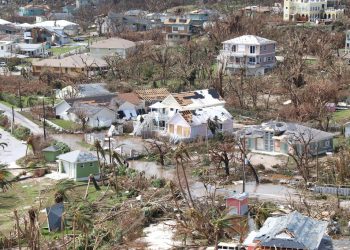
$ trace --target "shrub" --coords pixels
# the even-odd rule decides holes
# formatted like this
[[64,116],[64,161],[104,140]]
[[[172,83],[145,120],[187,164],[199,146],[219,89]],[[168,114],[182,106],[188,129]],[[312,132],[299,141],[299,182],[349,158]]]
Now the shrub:
[[11,127],[10,126],[10,122],[7,116],[5,115],[0,115],[0,127],[7,128]]
[[211,164],[211,160],[210,160],[208,155],[206,153],[202,158],[202,164],[205,166],[209,166]]
[[133,123],[131,122],[125,122],[123,125],[123,132],[126,133],[132,133],[133,131]]
[[71,151],[71,149],[66,143],[58,141],[55,141],[51,144],[59,148],[62,153],[67,153]]
[[163,179],[155,179],[151,181],[151,185],[154,187],[159,188],[163,188],[166,184],[166,183],[165,179],[161,178]]
[[0,100],[2,100],[14,106],[19,106],[20,104],[19,99],[16,95],[5,93],[0,93]]
[[16,126],[16,127],[13,132],[13,136],[19,140],[27,140],[29,137],[31,133],[30,129],[27,128],[22,126]]

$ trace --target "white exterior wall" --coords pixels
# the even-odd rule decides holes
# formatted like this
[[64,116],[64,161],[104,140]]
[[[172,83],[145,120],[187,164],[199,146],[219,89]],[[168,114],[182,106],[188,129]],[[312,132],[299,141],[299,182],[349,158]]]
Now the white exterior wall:
[[[93,127],[108,127],[112,125],[112,124],[116,119],[116,113],[106,108],[91,117],[89,117],[88,126]],[[98,121],[97,119],[98,117]]]
[[195,139],[199,137],[203,137],[205,138],[207,133],[208,133],[208,137],[212,136],[210,131],[207,127],[207,124],[199,124],[201,125],[193,126],[191,128],[191,134],[190,138],[193,139]]
[[65,101],[63,101],[55,107],[55,115],[57,116],[61,116],[66,114],[66,111],[70,108],[72,107]]
[[233,121],[232,119],[228,119],[222,123],[222,132],[229,132],[233,130]]
[[118,111],[123,111],[126,116],[127,120],[128,119],[132,117],[137,117],[137,107],[133,104],[129,102],[124,102],[118,109]]
[[104,58],[108,56],[118,55],[122,58],[124,59],[127,57],[128,53],[132,52],[133,49],[131,48],[127,49],[121,48],[90,48],[90,54],[94,57],[103,59]]
[[74,179],[75,181],[76,177],[76,169],[75,164],[65,161],[60,160],[60,163],[62,167],[62,169],[60,169],[61,174],[62,172],[67,174],[70,179]]
[[[296,21],[295,18],[297,15],[301,17],[303,16],[308,18],[311,21],[315,21],[321,19],[330,19],[335,20],[344,14],[344,10],[340,9],[335,10],[334,8],[328,8],[328,0],[284,0],[283,15],[283,21]],[[327,14],[327,16],[324,15]]]
[[[229,43],[223,43],[223,50],[220,51],[218,58],[218,63],[219,67],[224,66],[228,73],[232,73],[241,72],[242,68],[246,71],[246,75],[264,75],[266,71],[275,67],[276,65],[275,53],[276,49],[276,43],[271,43],[258,45],[254,44],[249,45],[245,44]],[[250,48],[255,46],[255,52],[251,54]],[[250,58],[254,60],[253,62],[250,62]]]
[[349,52],[350,50],[350,30],[347,30],[346,33],[345,48],[346,52]]

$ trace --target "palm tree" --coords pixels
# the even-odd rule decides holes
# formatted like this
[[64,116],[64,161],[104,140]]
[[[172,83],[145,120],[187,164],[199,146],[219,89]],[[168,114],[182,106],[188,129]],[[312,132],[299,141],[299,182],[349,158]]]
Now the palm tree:
[[124,161],[121,155],[118,153],[114,151],[113,151],[112,155],[113,163],[112,161],[113,169],[113,173],[114,181],[111,183],[114,183],[114,187],[116,192],[118,192],[117,177],[118,173],[117,164],[121,167],[124,166]]
[[100,162],[100,154],[104,160],[104,167],[106,163],[106,157],[105,152],[102,147],[99,141],[97,140],[95,140],[94,145],[96,150],[98,161],[99,166],[100,170],[100,179],[102,179],[102,183],[104,184],[104,179],[103,181],[104,176],[103,173],[103,168]]
[[67,201],[68,199],[67,192],[73,189],[77,186],[75,182],[72,180],[60,180],[59,182],[55,184],[53,188],[54,192],[54,198],[56,203],[58,203],[62,202],[66,200]]
[[186,197],[185,193],[182,187],[180,177],[179,166],[181,166],[182,171],[184,178],[187,191],[188,195],[189,198],[191,203],[191,207],[194,207],[194,203],[192,197],[189,187],[189,185],[186,172],[185,173],[184,161],[186,161],[191,160],[190,156],[187,150],[184,146],[183,144],[180,144],[176,150],[175,153],[176,166],[177,176],[179,184],[180,189],[185,199],[187,200]]
[[35,153],[34,139],[32,135],[30,136],[29,136],[26,142],[27,146],[26,148],[26,152],[25,156],[29,155],[28,154],[28,150],[30,146],[31,147],[34,155]]
[[0,164],[0,187],[4,193],[5,192],[6,192],[11,184],[11,183],[8,179],[10,176],[11,175],[9,171],[4,168],[8,165],[2,164]]
[[25,106],[28,107],[32,107],[34,103],[35,100],[36,102],[37,98],[32,96],[28,96],[25,101]]
[[77,207],[73,207],[71,211],[72,220],[73,238],[73,249],[76,249],[75,244],[75,238],[76,229],[80,230],[83,232],[85,239],[85,250],[88,248],[88,234],[93,224],[91,218],[92,212],[90,207],[82,205],[81,205]]
[[220,218],[216,218],[210,223],[214,226],[215,242],[215,249],[217,249],[219,241],[220,236],[224,235],[225,230],[231,230],[238,234],[240,238],[240,243],[242,243],[244,238],[244,236],[248,231],[248,222],[247,217],[238,215],[229,215],[229,216],[225,214],[225,215],[218,217]]
[[[9,171],[4,168],[8,165],[4,164],[0,164],[0,188],[1,188],[3,192],[7,191],[9,187],[11,184],[8,179],[10,175],[11,175]],[[8,144],[3,142],[0,142],[0,148],[1,146],[4,150],[8,145]]]

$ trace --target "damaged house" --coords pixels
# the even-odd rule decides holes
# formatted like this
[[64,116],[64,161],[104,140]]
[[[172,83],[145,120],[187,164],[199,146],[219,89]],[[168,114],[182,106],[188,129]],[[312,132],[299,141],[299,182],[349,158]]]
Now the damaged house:
[[117,108],[119,118],[124,118],[128,120],[139,115],[145,114],[145,101],[140,98],[136,93],[132,92],[130,93],[121,93],[117,94],[116,102],[117,106],[118,110]]
[[308,148],[310,155],[318,155],[333,151],[333,134],[294,123],[271,121],[260,125],[258,125],[249,127],[239,132],[240,136],[246,138],[248,148],[253,152],[257,152],[266,153],[274,155],[287,155],[295,150],[301,152],[306,148]]
[[265,222],[262,228],[258,231],[253,231],[249,234],[244,243],[248,250],[282,250],[286,249],[291,250],[328,250],[333,249],[331,240],[326,234],[328,222],[324,221],[318,221],[294,211],[290,214],[278,217],[269,217]]
[[116,121],[117,117],[117,113],[114,109],[115,104],[114,103],[115,94],[107,94],[109,95],[94,96],[78,98],[68,99],[63,100],[54,106],[56,118],[81,123],[79,120],[82,118],[87,120],[86,125],[92,127],[104,127],[109,126]]
[[[155,103],[149,106],[150,112],[146,115],[134,125],[134,134],[139,135],[143,134],[144,131],[152,131],[161,135],[168,136],[174,141],[185,140],[192,140],[201,136],[211,136],[216,132],[227,132],[232,130],[233,126],[233,118],[224,107],[226,101],[220,96],[216,90],[212,89],[203,89],[194,91],[170,94],[163,101]],[[215,124],[215,129],[207,124],[209,119],[213,122],[210,124]]]

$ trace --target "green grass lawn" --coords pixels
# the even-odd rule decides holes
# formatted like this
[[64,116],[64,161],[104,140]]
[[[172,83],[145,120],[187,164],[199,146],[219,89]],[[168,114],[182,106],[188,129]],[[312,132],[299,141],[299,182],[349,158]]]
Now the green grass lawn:
[[60,119],[50,119],[50,121],[61,127],[66,130],[75,130],[80,127],[80,125],[74,122]]
[[26,118],[38,125],[41,126],[42,126],[42,122],[41,122],[33,117],[32,113],[30,112],[24,111],[20,111],[17,113],[19,113],[25,117]]
[[79,46],[64,46],[60,47],[54,47],[50,49],[49,49],[53,54],[55,56],[61,55],[62,54],[67,53],[75,49],[79,48]]
[[15,108],[17,108],[17,106],[14,106],[9,103],[5,101],[0,100],[0,103],[5,105],[6,106],[11,108],[13,106]]
[[41,199],[42,203],[42,209],[53,201],[53,195],[51,200],[46,198],[49,198],[49,194],[42,195],[39,190],[45,190],[47,186],[43,184],[48,182],[20,182],[12,185],[7,192],[0,192],[0,232],[5,233],[12,229],[15,222],[13,214],[13,210],[16,209],[21,218],[28,210],[32,206],[39,207],[39,197],[46,199]]
[[350,110],[342,110],[334,112],[332,120],[338,123],[344,123],[350,120]]

